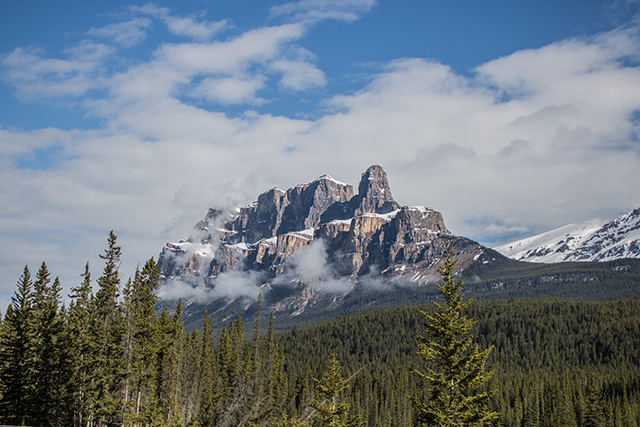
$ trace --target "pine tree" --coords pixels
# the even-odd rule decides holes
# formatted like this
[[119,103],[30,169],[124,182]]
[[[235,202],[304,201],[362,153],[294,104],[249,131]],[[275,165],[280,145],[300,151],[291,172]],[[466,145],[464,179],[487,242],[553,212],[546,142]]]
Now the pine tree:
[[26,265],[17,285],[17,289],[5,316],[0,336],[0,388],[1,392],[0,405],[0,422],[15,425],[28,425],[32,422],[33,409],[31,405],[33,401],[35,373],[34,369],[35,361],[35,324],[33,310],[33,284],[28,267]]
[[361,425],[363,423],[359,416],[350,414],[350,405],[342,401],[341,393],[349,387],[342,374],[342,368],[334,353],[329,361],[321,379],[315,379],[318,395],[311,405],[317,412],[313,417],[318,421],[320,426],[335,427],[353,427]]
[[490,393],[477,391],[478,387],[484,384],[490,377],[491,373],[485,373],[485,363],[492,347],[480,352],[478,345],[472,345],[472,338],[470,331],[475,322],[467,318],[462,312],[472,301],[462,302],[462,280],[456,282],[454,270],[456,264],[449,250],[439,270],[443,284],[436,284],[445,301],[445,304],[435,303],[436,310],[433,315],[421,310],[421,314],[425,317],[426,336],[418,335],[419,345],[418,354],[428,365],[426,374],[416,370],[412,371],[430,387],[429,400],[423,401],[417,398],[413,400],[418,412],[418,418],[423,424],[446,427],[463,426],[482,426],[497,418],[497,413],[485,409],[490,397]]

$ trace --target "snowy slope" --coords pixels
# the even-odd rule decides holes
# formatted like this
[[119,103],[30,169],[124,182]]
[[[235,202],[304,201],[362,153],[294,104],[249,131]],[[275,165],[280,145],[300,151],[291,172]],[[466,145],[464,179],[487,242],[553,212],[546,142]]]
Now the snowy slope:
[[523,261],[549,263],[568,261],[606,261],[622,258],[640,258],[640,207],[631,212],[606,223],[600,222],[579,223],[569,225],[535,236],[495,247],[497,251],[510,258]]

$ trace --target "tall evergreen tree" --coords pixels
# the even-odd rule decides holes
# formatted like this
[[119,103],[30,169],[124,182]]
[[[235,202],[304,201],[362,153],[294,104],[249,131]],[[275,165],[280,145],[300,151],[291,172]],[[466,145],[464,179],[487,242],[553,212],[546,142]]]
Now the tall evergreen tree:
[[433,315],[421,310],[425,320],[426,336],[418,335],[419,345],[418,354],[427,364],[427,371],[423,373],[414,369],[415,374],[429,386],[429,400],[423,401],[417,398],[413,400],[418,412],[418,420],[425,424],[444,427],[475,426],[487,425],[491,420],[497,418],[497,413],[485,409],[491,395],[486,391],[478,391],[478,387],[484,384],[490,377],[491,373],[485,373],[485,363],[492,346],[481,352],[478,345],[472,345],[473,336],[469,332],[475,322],[469,319],[461,313],[472,301],[463,302],[462,287],[462,280],[456,282],[455,263],[449,250],[439,270],[443,283],[437,286],[446,303],[434,303],[437,309]]
[[199,358],[200,364],[198,378],[199,386],[198,391],[200,398],[197,420],[201,427],[220,425],[221,423],[216,421],[222,417],[217,413],[220,408],[218,407],[219,395],[217,392],[215,360],[211,321],[209,316],[205,309],[204,314],[201,347],[199,350]]
[[334,427],[356,427],[363,423],[359,416],[350,414],[350,405],[342,401],[341,393],[349,387],[342,374],[342,368],[334,353],[329,361],[321,379],[315,379],[318,395],[311,405],[317,412],[314,416],[319,426]]
[[92,310],[95,306],[89,267],[89,263],[86,263],[81,284],[71,289],[71,302],[68,310],[67,319],[69,339],[69,357],[73,362],[70,383],[72,421],[73,425],[78,427],[91,425],[95,416],[94,412],[96,397],[96,390],[94,386],[98,348],[97,333],[97,320]]
[[119,275],[119,268],[121,249],[117,244],[117,238],[112,230],[108,238],[108,248],[100,256],[105,262],[103,273],[97,280],[99,288],[95,296],[92,311],[96,317],[96,328],[93,332],[97,345],[95,379],[94,383],[96,396],[95,419],[98,426],[121,424],[123,420],[122,399],[122,384],[124,376],[122,343],[124,335],[124,317],[118,302],[120,280]]
[[590,375],[586,380],[586,389],[583,415],[582,426],[587,427],[602,427],[607,425],[603,403],[603,393],[601,387],[596,381],[594,375]]
[[128,377],[132,386],[131,401],[131,419],[134,423],[141,423],[150,422],[159,418],[159,409],[156,402],[155,381],[157,371],[158,335],[157,320],[154,309],[157,298],[155,292],[158,287],[159,272],[155,261],[152,257],[146,263],[142,271],[137,271],[129,289],[128,302],[125,308],[128,321],[127,333],[130,349],[129,353],[131,362]]
[[35,376],[35,324],[33,310],[33,284],[29,270],[26,265],[17,284],[17,289],[5,316],[0,336],[0,388],[1,392],[0,405],[0,421],[7,424],[20,425],[27,425],[31,423],[33,411],[32,407]]
[[36,376],[33,400],[33,423],[40,426],[57,425],[63,421],[62,410],[66,384],[61,380],[67,378],[65,365],[64,330],[64,321],[60,305],[60,295],[61,287],[58,277],[51,283],[48,269],[44,261],[36,275],[36,279],[34,283],[35,359],[34,371]]
[[68,349],[64,326],[64,315],[61,305],[61,285],[57,276],[51,284],[49,270],[44,262],[37,273],[34,285],[35,350],[35,364],[34,369],[36,377],[33,399],[33,424],[41,426],[59,425],[68,422],[65,405],[67,392],[68,370],[66,353]]
[[158,347],[154,382],[155,386],[156,400],[161,415],[160,419],[168,426],[180,425],[178,399],[180,383],[180,358],[182,342],[181,301],[179,301],[175,314],[170,317],[168,309],[164,308],[157,322]]

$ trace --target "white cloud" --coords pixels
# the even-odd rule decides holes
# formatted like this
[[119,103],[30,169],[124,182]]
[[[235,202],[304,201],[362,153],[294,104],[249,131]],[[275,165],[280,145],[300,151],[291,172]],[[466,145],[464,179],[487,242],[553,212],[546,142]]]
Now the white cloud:
[[251,79],[225,78],[209,78],[205,79],[195,88],[191,94],[192,97],[198,98],[198,97],[223,104],[255,103],[259,101],[256,98],[256,93],[265,87],[265,78],[262,76],[257,76]]
[[105,38],[112,40],[117,44],[126,47],[131,47],[136,45],[143,41],[146,38],[147,34],[146,30],[152,25],[152,21],[149,19],[141,17],[137,17],[127,21],[114,23],[98,28],[91,28],[86,34],[91,36]]
[[21,98],[30,101],[39,100],[43,98],[52,98],[68,96],[77,97],[99,86],[102,76],[102,67],[104,60],[113,53],[113,49],[101,44],[86,42],[67,50],[67,59],[47,58],[43,57],[43,52],[38,49],[31,49],[17,48],[3,59],[1,64],[4,72],[4,77],[16,90],[17,95]]
[[277,17],[285,16],[299,22],[314,22],[328,19],[332,19],[350,22],[357,20],[364,14],[368,12],[377,2],[374,0],[300,0],[272,7],[271,12],[272,16]]
[[192,74],[207,73],[220,73],[231,74],[241,72],[254,63],[261,63],[272,59],[277,55],[284,44],[300,38],[303,34],[303,26],[296,24],[285,24],[280,26],[266,27],[248,31],[228,42],[171,44],[162,46],[158,51],[157,55],[159,60],[183,72]]
[[166,23],[170,31],[174,34],[188,36],[201,41],[209,40],[215,35],[224,29],[229,25],[227,20],[212,22],[198,22],[190,17],[176,17],[168,16],[166,19]]
[[296,91],[300,91],[323,86],[327,83],[323,72],[313,65],[305,61],[297,61],[281,60],[275,61],[272,65],[272,69],[279,71],[283,74],[280,84],[285,88]]
[[287,262],[287,269],[285,273],[277,278],[277,282],[281,284],[285,284],[292,280],[303,280],[310,286],[327,293],[345,293],[351,291],[353,284],[348,280],[343,278],[337,277],[328,262],[326,248],[325,244],[323,240],[315,240],[308,246],[298,249]]
[[[300,120],[240,108],[242,103],[272,102],[280,95],[274,75],[281,76],[280,87],[289,91],[321,87],[326,79],[312,56],[305,56],[299,46],[308,27],[291,24],[254,29],[222,41],[159,45],[148,61],[118,62],[119,71],[107,67],[114,51],[106,46],[87,42],[65,52],[62,58],[49,58],[37,49],[17,48],[2,59],[3,76],[22,98],[37,99],[92,94],[81,102],[103,125],[92,131],[49,129],[30,131],[0,128],[0,206],[1,260],[4,289],[12,288],[26,262],[35,267],[45,259],[67,287],[77,285],[85,261],[89,260],[95,278],[103,267],[96,255],[104,249],[108,230],[114,229],[123,247],[122,275],[132,275],[136,265],[161,251],[163,243],[186,237],[191,227],[211,206],[251,202],[260,192],[275,186],[286,188],[328,174],[357,186],[361,172],[373,163],[385,166],[397,202],[409,205],[426,205],[443,212],[448,228],[458,234],[489,240],[526,229],[531,233],[594,217],[609,218],[640,205],[638,123],[629,119],[640,109],[640,70],[633,60],[639,53],[636,27],[516,53],[480,66],[473,77],[459,75],[446,65],[420,58],[406,58],[383,64],[361,89],[326,101],[329,111],[316,120]],[[347,289],[348,283],[335,283],[324,271],[322,253],[316,246],[296,266],[332,289]],[[50,170],[17,169],[17,160],[51,146],[60,147],[60,161]],[[339,6],[330,2],[301,2],[280,10],[290,15]],[[254,296],[256,290],[250,279],[233,277],[220,285],[230,296],[237,287]],[[238,110],[233,116],[192,98],[199,90],[207,100],[231,104]],[[372,5],[368,3],[347,3],[361,12]],[[149,17],[167,16],[147,5]]]
[[215,298],[221,297],[233,300],[242,296],[250,298],[255,300],[262,291],[258,284],[261,282],[260,274],[253,272],[249,272],[231,271],[220,274],[215,278],[212,293]]
[[172,34],[180,36],[187,36],[199,41],[206,41],[211,40],[213,36],[228,28],[230,24],[228,20],[212,21],[201,20],[199,16],[191,16],[185,17],[172,15],[170,8],[161,8],[152,3],[148,3],[142,6],[135,6],[131,7],[132,10],[161,20],[166,24],[168,29]]

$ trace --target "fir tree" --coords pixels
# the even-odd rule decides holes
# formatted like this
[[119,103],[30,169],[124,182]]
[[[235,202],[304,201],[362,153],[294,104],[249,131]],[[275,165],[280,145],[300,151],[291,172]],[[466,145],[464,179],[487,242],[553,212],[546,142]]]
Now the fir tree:
[[413,399],[418,412],[418,420],[425,424],[446,427],[469,426],[482,426],[497,418],[497,413],[485,409],[490,397],[488,391],[480,392],[476,390],[489,379],[491,374],[485,372],[485,363],[492,347],[480,352],[478,345],[472,345],[472,338],[470,331],[475,322],[467,318],[462,312],[472,301],[463,302],[462,289],[462,280],[456,282],[454,270],[456,264],[449,250],[439,270],[443,283],[437,286],[446,303],[434,303],[437,309],[433,315],[423,311],[427,332],[426,336],[418,335],[419,345],[418,354],[428,365],[426,373],[413,370],[416,375],[428,385],[430,395],[428,400]]

